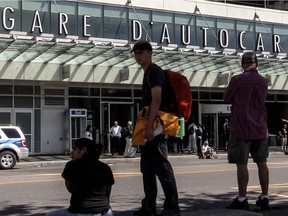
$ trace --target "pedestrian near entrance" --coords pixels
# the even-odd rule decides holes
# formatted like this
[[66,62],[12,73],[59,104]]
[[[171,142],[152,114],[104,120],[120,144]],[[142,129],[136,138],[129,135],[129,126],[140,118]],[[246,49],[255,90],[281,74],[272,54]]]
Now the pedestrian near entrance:
[[112,155],[116,154],[114,153],[117,152],[119,156],[120,155],[122,154],[121,147],[121,133],[122,127],[118,125],[118,121],[114,121],[114,125],[111,127],[110,132],[111,147],[111,151]]
[[143,177],[143,184],[145,197],[142,201],[142,206],[140,210],[133,213],[134,216],[156,216],[157,214],[156,208],[157,188],[156,176],[158,176],[159,182],[160,180],[165,195],[164,208],[160,215],[165,216],[180,216],[180,211],[178,203],[178,193],[173,169],[168,159],[168,151],[165,136],[161,134],[154,136],[153,123],[159,111],[169,111],[169,97],[167,82],[165,78],[163,70],[158,66],[152,62],[152,48],[149,42],[145,41],[137,41],[135,44],[131,52],[134,52],[136,62],[141,66],[144,71],[142,86],[142,106],[150,106],[147,123],[144,130],[145,146],[140,146],[141,154],[141,159],[140,164]]
[[196,139],[197,151],[198,156],[202,155],[201,149],[202,145],[202,136],[203,132],[201,124],[198,124],[197,127],[196,132],[195,130],[197,141]]
[[258,169],[258,175],[262,192],[255,204],[262,209],[260,210],[270,210],[268,193],[269,181],[269,170],[267,165],[268,149],[268,138],[267,117],[267,113],[265,105],[265,101],[267,96],[268,86],[268,81],[258,73],[257,69],[258,63],[256,54],[252,52],[245,52],[242,57],[242,63],[243,73],[232,77],[229,84],[224,93],[224,102],[232,103],[230,129],[230,136],[228,146],[228,159],[229,163],[237,164],[238,195],[227,208],[232,209],[243,209],[248,210],[249,206],[246,195],[249,178],[249,172],[247,167],[249,154],[250,153],[253,160],[257,165]]
[[191,123],[188,127],[188,132],[189,136],[188,139],[188,154],[191,154],[193,151],[193,153],[197,153],[198,152],[197,145],[197,140],[196,133],[197,127],[195,123]]
[[229,129],[229,123],[230,125],[228,118],[226,118],[224,123],[223,126],[223,137],[225,145],[225,151],[229,150],[228,149],[229,137],[230,132]]
[[128,120],[126,128],[125,126],[123,130],[125,132],[121,133],[124,134],[125,140],[125,144],[124,157],[131,158],[129,157],[134,157],[135,153],[134,147],[132,145],[133,126],[132,121],[129,121]]
[[71,153],[72,160],[67,163],[62,173],[62,176],[65,180],[66,189],[71,193],[70,204],[69,208],[57,210],[47,213],[46,216],[113,216],[112,210],[110,206],[110,195],[112,186],[114,183],[114,179],[113,174],[109,166],[98,160],[102,151],[102,145],[100,144],[95,145],[90,139],[84,138],[79,138],[73,145],[73,149]]
[[86,128],[85,132],[84,136],[85,135],[84,137],[89,139],[92,140],[93,140],[92,131],[91,125],[88,125]]
[[279,132],[280,141],[281,145],[281,152],[286,152],[287,148],[287,120],[282,119],[283,123],[281,130]]

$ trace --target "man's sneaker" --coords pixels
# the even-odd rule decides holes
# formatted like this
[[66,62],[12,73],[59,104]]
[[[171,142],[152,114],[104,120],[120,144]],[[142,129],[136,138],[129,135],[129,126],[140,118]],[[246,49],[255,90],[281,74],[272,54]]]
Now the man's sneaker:
[[257,200],[256,203],[257,206],[261,208],[261,210],[270,210],[269,201],[269,199],[267,198],[261,199],[261,195],[260,195]]
[[163,208],[165,209],[161,212],[160,216],[181,216],[179,207],[177,208]]
[[245,210],[249,210],[249,205],[247,199],[246,199],[242,202],[239,201],[237,196],[230,205],[226,206],[227,209],[234,209]]
[[133,216],[157,216],[157,214],[156,210],[154,210],[146,209],[142,207],[142,208],[137,211],[133,212]]

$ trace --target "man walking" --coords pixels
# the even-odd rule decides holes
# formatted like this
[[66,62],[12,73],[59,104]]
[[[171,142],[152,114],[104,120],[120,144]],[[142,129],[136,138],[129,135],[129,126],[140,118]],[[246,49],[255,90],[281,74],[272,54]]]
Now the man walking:
[[174,172],[167,156],[168,152],[167,145],[165,141],[165,136],[161,134],[154,136],[153,123],[159,111],[169,111],[169,97],[167,82],[162,69],[157,65],[152,63],[152,47],[150,43],[146,41],[138,41],[134,46],[131,52],[134,52],[135,60],[142,68],[144,72],[142,87],[142,107],[146,106],[150,107],[147,123],[143,132],[146,140],[145,145],[140,147],[141,151],[141,160],[140,164],[143,177],[143,184],[145,197],[142,201],[142,206],[140,210],[133,213],[134,216],[157,216],[156,208],[157,188],[156,176],[157,175],[164,192],[165,197],[164,208],[160,215],[165,216],[180,216],[180,211],[178,203],[178,195]]
[[232,104],[230,128],[230,135],[228,147],[228,159],[229,163],[234,163],[237,167],[238,195],[227,208],[232,209],[241,209],[248,210],[249,206],[246,195],[249,178],[249,172],[247,167],[249,155],[250,152],[253,161],[257,164],[258,170],[258,175],[262,192],[262,194],[257,198],[256,205],[263,210],[270,210],[268,193],[269,179],[269,170],[266,163],[268,155],[268,139],[267,116],[265,102],[267,95],[268,85],[268,81],[258,73],[257,69],[258,63],[256,54],[252,52],[245,52],[242,57],[242,63],[243,73],[233,77],[224,93],[224,101]]
[[192,122],[188,127],[188,132],[189,136],[188,137],[188,154],[194,153],[198,153],[197,144],[196,134],[197,126]]
[[122,127],[118,125],[118,121],[114,121],[114,125],[112,126],[110,130],[111,146],[111,152],[113,156],[115,152],[117,152],[119,156],[120,155],[122,154],[121,151],[121,131]]

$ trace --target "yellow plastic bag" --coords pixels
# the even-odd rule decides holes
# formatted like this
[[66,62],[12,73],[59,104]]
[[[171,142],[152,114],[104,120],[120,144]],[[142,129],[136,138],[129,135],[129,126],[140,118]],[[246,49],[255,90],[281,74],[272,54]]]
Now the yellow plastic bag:
[[[176,136],[177,132],[181,129],[180,128],[178,121],[178,117],[170,113],[159,111],[159,112],[153,124],[153,129],[159,128],[159,124],[161,124],[163,128],[163,132],[162,133],[169,136]],[[145,140],[143,132],[146,126],[148,118],[149,111],[149,107],[145,106],[139,113],[136,122],[135,127],[132,138],[133,142],[137,145],[143,145],[145,144]]]

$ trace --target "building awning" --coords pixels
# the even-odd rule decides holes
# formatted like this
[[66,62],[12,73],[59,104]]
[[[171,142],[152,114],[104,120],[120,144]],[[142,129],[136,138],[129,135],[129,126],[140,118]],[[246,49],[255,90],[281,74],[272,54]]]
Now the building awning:
[[[139,67],[135,61],[130,51],[133,45],[124,40],[113,40],[97,38],[89,38],[89,40],[79,40],[71,38],[38,37],[32,36],[11,34],[7,35],[0,35],[0,61],[32,63],[41,63],[46,64],[50,63],[59,64],[64,66],[71,65],[103,66],[108,67],[119,67],[119,69],[133,67]],[[230,49],[224,49],[220,51],[210,48],[201,49],[198,47],[189,46],[183,47],[171,44],[166,46],[162,46],[152,43],[153,49],[153,61],[164,69],[171,69],[175,71],[183,72],[187,70],[194,72],[209,73],[216,73],[219,78],[224,77],[228,77],[241,72],[241,67],[240,63],[242,54]],[[272,54],[263,52],[258,54],[259,70],[262,75],[267,76],[278,76],[287,75],[288,65],[288,58],[286,53]],[[221,84],[226,85],[226,80]]]

